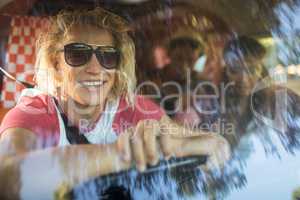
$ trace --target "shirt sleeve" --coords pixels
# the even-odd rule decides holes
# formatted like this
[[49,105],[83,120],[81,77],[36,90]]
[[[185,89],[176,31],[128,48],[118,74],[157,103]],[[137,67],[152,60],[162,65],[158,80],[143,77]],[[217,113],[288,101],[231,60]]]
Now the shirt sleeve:
[[12,109],[6,114],[1,123],[0,130],[0,136],[7,128],[22,128],[27,129],[31,131],[39,137],[42,146],[53,146],[57,143],[59,135],[59,126],[57,117],[56,112],[52,112],[47,109],[41,106],[41,102],[34,100],[30,100],[25,98],[25,100]]

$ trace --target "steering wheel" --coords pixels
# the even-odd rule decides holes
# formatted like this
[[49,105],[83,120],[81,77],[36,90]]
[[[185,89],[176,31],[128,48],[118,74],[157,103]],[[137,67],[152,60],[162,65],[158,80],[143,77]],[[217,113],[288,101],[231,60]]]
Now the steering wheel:
[[156,166],[149,166],[145,172],[140,173],[134,168],[116,173],[101,176],[75,186],[67,195],[67,199],[99,199],[103,200],[120,199],[128,200],[135,199],[140,199],[139,195],[151,196],[159,199],[164,198],[165,195],[170,196],[166,190],[175,195],[176,185],[180,187],[183,182],[195,179],[196,178],[201,179],[203,175],[202,174],[198,167],[206,163],[208,157],[203,155],[204,156],[193,156],[181,158],[172,158],[167,161],[162,159]]

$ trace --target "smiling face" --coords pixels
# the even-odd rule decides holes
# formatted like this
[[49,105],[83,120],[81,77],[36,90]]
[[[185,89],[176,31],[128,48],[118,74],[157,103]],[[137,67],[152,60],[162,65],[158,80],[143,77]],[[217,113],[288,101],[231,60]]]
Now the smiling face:
[[[97,106],[105,103],[110,93],[115,82],[115,76],[116,70],[112,69],[108,70],[101,65],[98,61],[95,54],[93,54],[90,60],[86,64],[77,67],[73,67],[67,64],[64,56],[64,52],[58,53],[58,58],[57,67],[60,85],[64,92],[65,100],[72,100],[77,103],[84,106]],[[73,26],[68,33],[67,37],[63,41],[61,45],[60,49],[63,49],[64,45],[72,43],[83,43],[91,45],[95,49],[99,46],[110,46],[114,47],[115,45],[114,39],[112,35],[109,31],[92,26],[87,25],[81,26]]]

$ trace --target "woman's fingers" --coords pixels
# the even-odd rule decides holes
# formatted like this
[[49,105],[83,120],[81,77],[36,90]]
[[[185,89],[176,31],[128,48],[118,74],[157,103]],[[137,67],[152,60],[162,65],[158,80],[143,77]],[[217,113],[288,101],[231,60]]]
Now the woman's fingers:
[[159,157],[159,151],[156,138],[159,133],[159,123],[154,120],[145,120],[147,121],[142,121],[138,123],[136,127],[128,129],[120,135],[117,142],[118,150],[120,153],[123,160],[128,161],[134,160],[136,164],[137,169],[140,171],[144,171],[147,164],[154,165],[158,163]]
[[181,142],[181,140],[174,140],[174,134],[175,136],[178,132],[178,125],[171,121],[169,117],[165,115],[166,116],[163,116],[159,122],[159,128],[160,132],[159,136],[160,147],[162,152],[164,156],[167,160],[171,157],[175,155],[175,153],[174,151],[178,148],[180,148],[180,145],[175,144],[178,142]]
[[[147,164],[154,165],[158,163],[160,151],[162,152],[166,159],[170,158],[171,156],[180,157],[203,155],[207,155],[208,157],[207,168],[211,168],[222,167],[229,158],[230,156],[230,150],[228,142],[222,137],[213,133],[208,133],[195,137],[174,137],[166,127],[162,127],[161,123],[154,120],[140,121],[135,128],[129,129],[120,135],[118,142],[118,148],[124,160],[127,161],[135,160],[137,169],[140,171],[145,171]],[[157,143],[157,136],[159,136],[160,149]]]
[[230,145],[229,144],[226,139],[220,136],[219,136],[216,141],[215,143],[214,149],[211,151],[213,152],[211,156],[210,155],[211,159],[208,161],[211,161],[211,165],[215,168],[218,168],[223,167],[226,162],[230,159],[231,155]]
[[200,166],[202,170],[206,171],[217,170],[221,169],[224,165],[224,163],[228,160],[223,157],[224,154],[219,151],[215,152],[209,156],[207,162],[204,164],[206,165]]
[[220,146],[217,146],[218,141],[220,140],[221,136],[214,135],[212,132],[210,135],[201,136],[188,138],[173,138],[174,141],[179,141],[178,144],[180,148],[176,148],[175,155],[179,157],[189,156],[194,155],[210,155],[214,153],[219,148],[221,148],[221,143]]
[[180,148],[179,145],[176,145],[175,141],[170,135],[166,135],[162,134],[160,137],[160,140],[159,140],[162,153],[163,153],[165,159],[167,160],[171,158],[173,156],[175,156],[175,152],[177,148]]
[[144,147],[143,137],[144,125],[143,123],[139,123],[136,127],[135,131],[132,137],[131,138],[131,144],[132,154],[135,161],[136,162],[136,166],[139,171],[144,171],[146,168],[146,163]]
[[158,122],[154,120],[148,120],[143,123],[143,139],[145,146],[145,151],[147,159],[147,163],[151,164],[149,165],[154,165],[158,163],[159,159],[159,152],[156,138],[160,131]]
[[119,136],[117,143],[117,145],[119,153],[120,154],[122,159],[127,162],[130,162],[132,158],[131,151],[130,143],[130,139],[132,136],[134,132],[134,130],[133,128],[129,128]]
[[180,148],[176,148],[175,152],[174,153],[176,157],[181,157],[197,155],[207,155],[208,157],[207,163],[203,167],[206,169],[216,169],[222,167],[227,160],[229,160],[230,156],[230,148],[228,143],[223,137],[216,135],[208,135],[206,136],[181,139],[173,139],[176,140],[181,140]]
[[183,157],[197,155],[208,155],[208,160],[207,164],[211,167],[216,166],[222,166],[229,159],[230,155],[230,147],[227,141],[221,136],[216,133],[207,132],[201,131],[195,131],[186,127],[179,126],[173,122],[165,115],[160,121],[161,132],[160,140],[163,153],[167,156]]
[[210,153],[209,150],[209,145],[207,140],[198,138],[172,138],[173,141],[179,144],[178,147],[179,148],[175,148],[174,155],[177,157],[183,157],[197,155],[207,155]]

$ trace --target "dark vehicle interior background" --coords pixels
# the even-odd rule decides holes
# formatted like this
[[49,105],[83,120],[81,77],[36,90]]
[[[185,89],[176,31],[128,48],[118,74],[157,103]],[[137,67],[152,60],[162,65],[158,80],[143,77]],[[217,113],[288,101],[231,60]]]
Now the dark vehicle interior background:
[[[246,115],[244,119],[235,114],[228,116],[214,116],[212,124],[221,123],[223,118],[233,118],[234,123],[243,126],[239,131],[244,133],[235,138],[228,137],[233,150],[232,158],[221,172],[208,175],[197,169],[165,168],[157,168],[154,173],[139,175],[134,171],[95,179],[79,185],[75,188],[58,187],[55,194],[43,190],[38,194],[26,196],[36,198],[46,195],[46,199],[132,199],[269,199],[300,199],[300,159],[299,148],[300,126],[299,115],[300,73],[300,1],[293,0],[160,0],[8,0],[1,0],[0,5],[0,66],[21,81],[34,84],[34,47],[36,36],[49,17],[66,8],[73,9],[92,8],[100,6],[118,14],[128,20],[132,28],[131,34],[136,46],[136,72],[139,86],[146,81],[151,81],[158,85],[163,95],[174,93],[174,89],[163,86],[165,81],[175,80],[184,88],[190,83],[185,78],[186,68],[180,68],[186,64],[191,73],[191,88],[195,82],[212,83],[218,87],[224,82],[224,74],[227,70],[223,55],[224,48],[229,41],[240,36],[252,38],[259,42],[267,50],[262,62],[274,84],[288,89],[288,107],[282,113],[287,113],[287,130],[283,133],[278,129],[263,124],[268,118],[261,117],[262,123]],[[0,121],[7,111],[15,105],[23,86],[1,74],[1,96]],[[144,85],[139,88],[140,93],[151,97],[158,103],[161,99],[151,95],[155,92],[151,85]],[[261,95],[256,98],[260,105],[269,105],[268,96]],[[167,109],[175,105],[170,101],[161,106]],[[181,116],[171,112],[170,116],[179,121]],[[268,112],[263,107],[257,113]],[[253,123],[257,123],[255,128],[251,128]],[[192,47],[184,49],[187,44]]]

